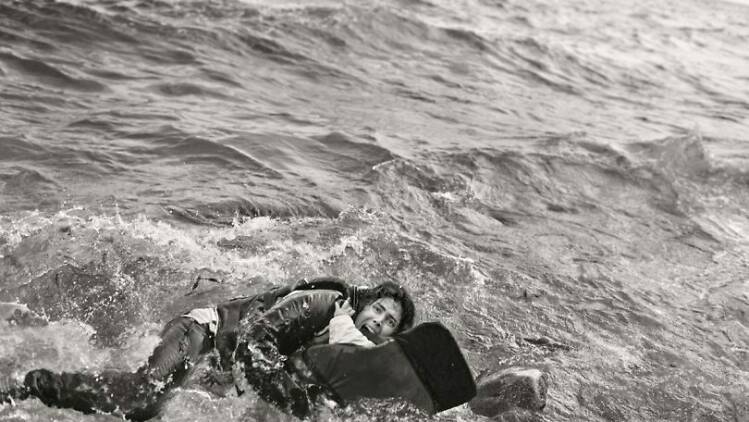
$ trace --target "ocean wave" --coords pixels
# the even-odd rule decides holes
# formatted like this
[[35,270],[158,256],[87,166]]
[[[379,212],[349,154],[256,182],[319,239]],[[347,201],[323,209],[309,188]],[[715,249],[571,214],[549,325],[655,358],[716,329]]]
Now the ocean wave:
[[174,218],[195,224],[214,226],[231,226],[245,218],[268,217],[279,219],[295,219],[307,217],[322,217],[333,218],[337,217],[341,210],[330,204],[323,202],[318,198],[298,198],[287,200],[275,197],[258,196],[256,197],[239,199],[217,203],[208,204],[200,203],[193,207],[171,206],[166,206],[167,213]]
[[182,82],[180,83],[159,83],[149,88],[155,91],[166,96],[182,97],[180,96],[191,96],[204,97],[228,100],[232,98],[231,97],[220,92],[198,84],[192,83]]
[[49,153],[45,146],[34,142],[26,137],[20,136],[3,136],[0,140],[0,156],[4,161],[11,162],[15,162],[30,159],[34,160],[43,158],[45,154]]
[[71,89],[89,92],[98,92],[107,90],[106,86],[93,80],[74,77],[57,68],[41,60],[30,59],[18,56],[11,53],[4,53],[0,52],[0,61],[4,62],[9,67],[20,73],[25,77],[29,76],[41,82],[65,89]]
[[[541,141],[536,145],[537,152],[523,154],[513,151],[480,150],[431,156],[428,165],[398,159],[376,166],[369,177],[381,193],[382,207],[389,209],[406,209],[423,217],[438,216],[450,225],[465,218],[464,212],[478,213],[469,226],[461,225],[462,230],[481,233],[481,222],[495,220],[504,225],[515,226],[536,223],[539,218],[560,218],[577,220],[622,218],[643,223],[658,218],[677,219],[715,242],[730,240],[723,235],[700,224],[705,215],[733,215],[732,219],[739,218],[741,204],[749,199],[745,194],[737,192],[746,177],[742,172],[716,165],[704,151],[703,142],[693,136],[629,144],[625,149],[591,141],[554,138]],[[727,191],[734,191],[736,203],[728,208],[723,198]]]
[[43,27],[46,35],[42,40],[47,44],[60,48],[59,40],[68,43],[82,43],[114,41],[131,44],[137,44],[138,40],[128,35],[126,31],[120,31],[114,20],[91,7],[63,2],[29,1],[2,5],[2,9],[3,22],[12,28]]

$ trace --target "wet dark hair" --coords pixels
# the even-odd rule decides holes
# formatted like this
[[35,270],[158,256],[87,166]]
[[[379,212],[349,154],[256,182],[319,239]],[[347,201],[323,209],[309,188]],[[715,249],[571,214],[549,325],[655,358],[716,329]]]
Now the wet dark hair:
[[376,286],[368,288],[361,288],[357,290],[357,305],[355,310],[357,315],[368,305],[381,298],[389,297],[401,305],[402,311],[402,318],[395,332],[400,332],[413,326],[415,315],[415,306],[413,301],[407,291],[403,287],[396,283],[391,281],[386,281]]

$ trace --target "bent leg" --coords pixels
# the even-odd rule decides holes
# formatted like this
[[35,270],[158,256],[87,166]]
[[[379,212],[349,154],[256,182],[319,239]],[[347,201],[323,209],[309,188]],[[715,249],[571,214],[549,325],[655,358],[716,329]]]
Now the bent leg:
[[147,364],[134,373],[126,373],[114,371],[104,371],[98,374],[78,373],[66,373],[56,374],[44,369],[28,372],[24,383],[29,390],[30,394],[37,397],[48,406],[70,408],[87,413],[101,412],[119,414],[133,420],[145,420],[157,414],[168,392],[182,384],[202,355],[210,349],[211,345],[209,336],[205,328],[190,318],[181,317],[171,321],[162,332],[162,340],[148,360]]

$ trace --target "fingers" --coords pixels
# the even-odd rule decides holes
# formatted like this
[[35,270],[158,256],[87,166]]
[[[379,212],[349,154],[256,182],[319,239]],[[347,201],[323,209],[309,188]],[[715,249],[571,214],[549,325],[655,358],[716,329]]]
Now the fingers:
[[346,299],[341,306],[341,310],[350,316],[354,314],[354,311],[351,306],[350,301],[349,299]]
[[343,302],[336,302],[335,305],[335,316],[344,315],[351,316],[355,313],[354,312],[353,308],[351,307],[349,299],[347,299]]

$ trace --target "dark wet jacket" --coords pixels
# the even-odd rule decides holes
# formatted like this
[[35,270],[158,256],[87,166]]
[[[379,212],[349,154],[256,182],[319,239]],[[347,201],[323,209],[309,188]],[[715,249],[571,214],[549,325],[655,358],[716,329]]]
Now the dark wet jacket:
[[327,327],[334,314],[336,301],[346,297],[356,300],[356,289],[337,279],[317,279],[290,288],[300,293],[288,296],[289,292],[284,289],[268,292],[263,299],[263,305],[274,303],[261,314],[251,312],[259,308],[249,302],[241,302],[231,307],[223,307],[219,314],[226,317],[222,320],[223,326],[218,329],[217,347],[222,354],[233,351],[235,381],[245,381],[254,388],[260,397],[299,417],[309,416],[320,396],[329,393],[320,386],[303,381],[291,370],[285,366],[287,357],[315,338],[316,334]]
[[[297,291],[309,292],[304,300],[292,301],[285,305],[288,309],[283,310],[287,320],[304,319],[313,315],[322,319],[313,318],[302,326],[306,328],[316,327],[318,329],[311,333],[307,330],[299,331],[287,330],[282,333],[278,330],[276,338],[283,354],[289,354],[312,339],[315,333],[325,328],[333,315],[335,301],[339,298],[351,298],[351,305],[356,309],[357,287],[348,285],[345,281],[330,276],[308,280],[304,279],[294,284],[274,288],[263,294],[237,298],[217,305],[219,320],[215,342],[215,346],[221,357],[221,363],[227,369],[233,363],[240,327],[250,325],[256,321],[266,312],[292,292]],[[330,295],[318,295],[310,293],[323,290],[338,293],[334,296]],[[262,324],[281,324],[285,321],[276,319],[272,321],[267,318]],[[314,305],[311,309],[298,309],[303,304],[307,307]],[[302,325],[296,324],[295,330],[301,329]],[[281,315],[275,312],[276,317]]]

